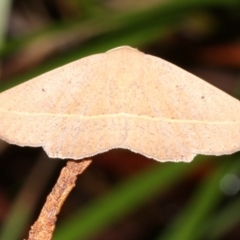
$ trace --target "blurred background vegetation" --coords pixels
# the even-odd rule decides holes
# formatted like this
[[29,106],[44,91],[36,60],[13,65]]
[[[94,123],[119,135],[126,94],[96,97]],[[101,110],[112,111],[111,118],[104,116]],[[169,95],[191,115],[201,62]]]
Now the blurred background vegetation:
[[[174,63],[236,97],[240,97],[240,2],[236,0],[117,0],[14,0],[0,0],[0,55],[1,65],[0,92],[6,89],[54,68],[88,55],[105,51],[121,45],[130,45],[150,54],[158,56]],[[94,162],[78,179],[77,185],[65,203],[59,217],[54,238],[56,240],[75,240],[79,239],[106,240],[219,240],[240,239],[240,153],[222,157],[198,156],[192,163],[160,163],[123,150],[115,150],[94,157]],[[49,159],[41,148],[20,148],[1,141],[0,149],[0,240],[17,240],[27,236],[27,232],[38,215],[47,195],[53,186],[65,161],[56,159]]]

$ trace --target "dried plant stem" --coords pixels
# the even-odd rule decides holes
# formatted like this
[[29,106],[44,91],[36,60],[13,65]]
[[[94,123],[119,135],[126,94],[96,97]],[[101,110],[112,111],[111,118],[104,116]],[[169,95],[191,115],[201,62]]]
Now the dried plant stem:
[[88,166],[92,160],[86,160],[82,161],[68,161],[66,166],[62,170],[60,175],[52,191],[48,196],[46,201],[36,222],[33,225],[30,230],[28,240],[51,240],[53,232],[55,228],[55,224],[57,219],[57,214],[59,213],[62,206],[65,200],[75,185],[76,180],[78,175],[82,173]]

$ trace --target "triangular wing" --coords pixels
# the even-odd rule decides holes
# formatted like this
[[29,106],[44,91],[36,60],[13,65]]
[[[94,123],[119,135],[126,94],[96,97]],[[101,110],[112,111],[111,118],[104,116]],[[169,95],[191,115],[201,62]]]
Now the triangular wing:
[[120,47],[103,54],[99,54],[84,58],[49,72],[4,92],[0,94],[0,137],[8,142],[23,146],[42,146],[51,157],[78,159],[87,157],[116,148],[126,148],[159,161],[190,161],[197,154],[219,155],[231,153],[240,150],[240,105],[239,101],[193,75],[159,58],[144,54],[129,47]]

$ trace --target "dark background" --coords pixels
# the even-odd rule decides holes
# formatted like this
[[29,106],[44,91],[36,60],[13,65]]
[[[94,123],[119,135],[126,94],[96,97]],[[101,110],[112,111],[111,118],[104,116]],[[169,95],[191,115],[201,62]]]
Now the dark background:
[[[49,70],[88,55],[105,51],[121,45],[129,45],[142,51],[170,61],[236,97],[240,97],[239,71],[240,67],[240,2],[235,0],[171,0],[159,1],[107,0],[103,1],[95,0],[16,0],[0,2],[0,50],[1,66],[0,91],[4,90]],[[57,223],[55,239],[134,240],[191,240],[195,239],[214,240],[240,239],[240,157],[238,153],[233,155],[220,157],[200,156],[190,163],[160,163],[125,150],[115,150],[95,157],[92,165],[78,178],[77,185],[63,206]],[[35,220],[47,196],[54,184],[65,161],[56,159],[48,159],[42,148],[33,148],[13,146],[1,141],[0,146],[0,240],[15,240],[25,238],[31,225]]]

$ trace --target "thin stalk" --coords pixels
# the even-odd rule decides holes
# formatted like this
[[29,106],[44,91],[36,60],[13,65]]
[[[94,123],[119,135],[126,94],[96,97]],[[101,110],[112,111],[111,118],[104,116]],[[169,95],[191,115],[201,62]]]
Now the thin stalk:
[[66,166],[62,170],[60,175],[52,191],[48,196],[46,201],[36,222],[33,225],[30,230],[28,240],[51,240],[53,232],[55,228],[55,224],[57,220],[57,215],[60,211],[63,204],[69,194],[75,185],[76,180],[78,175],[82,173],[88,166],[92,160],[86,160],[82,161],[68,161]]

